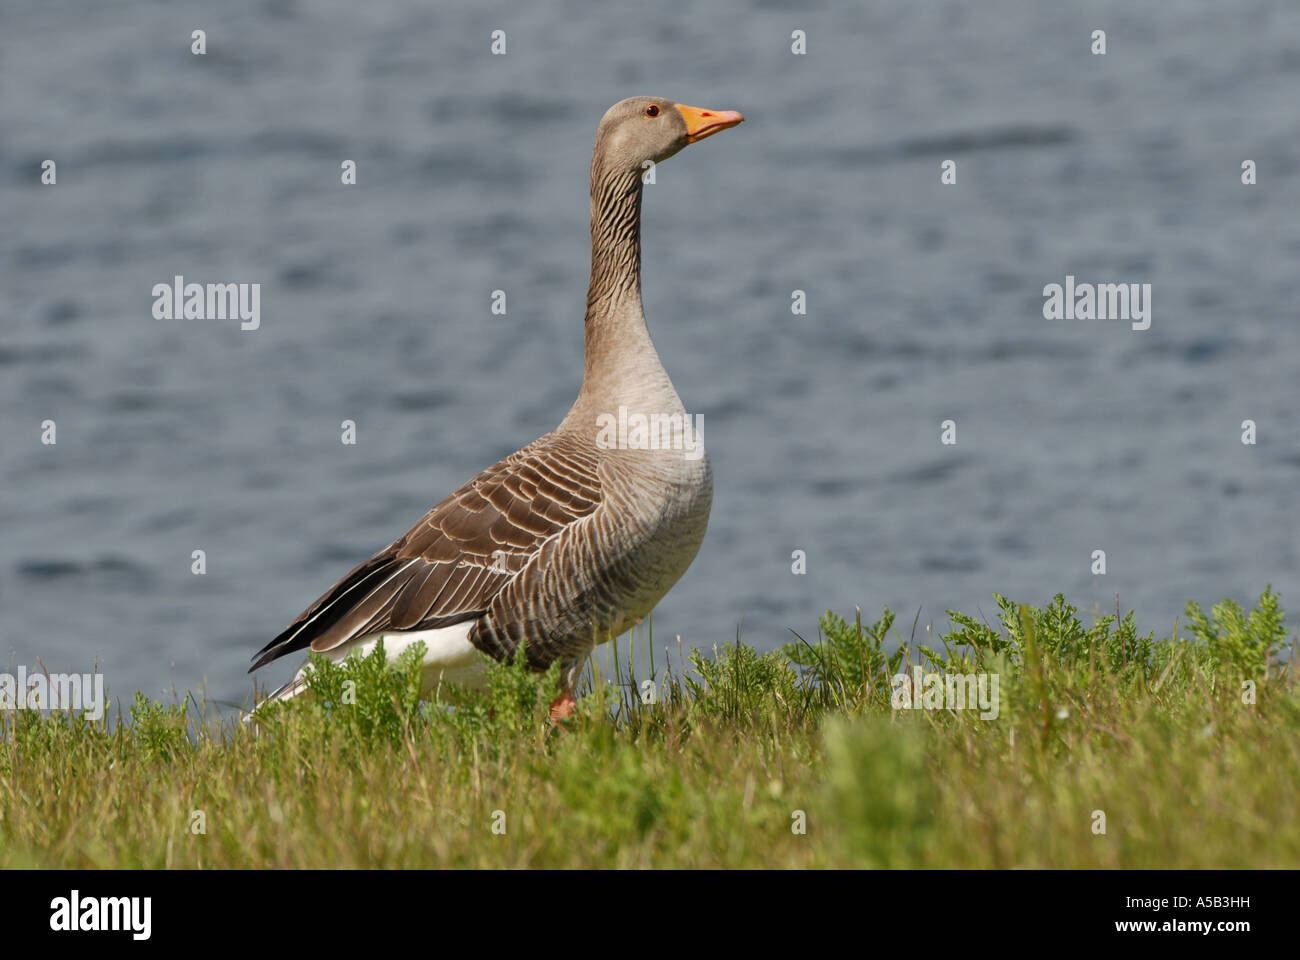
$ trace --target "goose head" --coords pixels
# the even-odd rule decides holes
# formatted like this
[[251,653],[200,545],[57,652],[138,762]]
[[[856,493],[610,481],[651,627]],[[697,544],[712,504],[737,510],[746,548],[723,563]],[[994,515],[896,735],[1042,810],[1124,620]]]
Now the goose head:
[[663,98],[641,96],[626,99],[612,106],[604,115],[597,131],[593,167],[607,174],[641,169],[646,159],[657,163],[674,155],[686,146],[740,123],[744,118],[740,111],[704,109],[685,105]]

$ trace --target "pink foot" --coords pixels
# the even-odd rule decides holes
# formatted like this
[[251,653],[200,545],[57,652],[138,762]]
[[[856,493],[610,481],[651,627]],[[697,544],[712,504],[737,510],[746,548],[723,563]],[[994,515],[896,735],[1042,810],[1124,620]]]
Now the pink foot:
[[576,711],[576,700],[573,694],[569,692],[564,692],[550,703],[550,719],[554,724],[571,716]]

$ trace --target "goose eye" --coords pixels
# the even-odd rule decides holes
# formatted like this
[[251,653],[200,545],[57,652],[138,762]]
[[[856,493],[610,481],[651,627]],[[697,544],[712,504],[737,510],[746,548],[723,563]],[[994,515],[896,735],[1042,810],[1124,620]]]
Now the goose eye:
[[659,116],[661,111],[659,106],[654,104],[646,106],[645,113],[646,117],[654,118]]

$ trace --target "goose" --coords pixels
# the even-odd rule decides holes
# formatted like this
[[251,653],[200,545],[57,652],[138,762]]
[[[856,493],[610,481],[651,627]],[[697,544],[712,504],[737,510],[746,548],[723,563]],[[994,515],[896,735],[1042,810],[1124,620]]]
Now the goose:
[[[596,645],[621,634],[651,611],[691,564],[704,537],[712,500],[712,471],[701,443],[647,443],[645,433],[623,429],[637,415],[660,426],[691,423],[650,339],[640,297],[640,219],[644,170],[692,144],[744,121],[739,111],[702,109],[655,97],[632,97],[610,107],[598,125],[591,166],[591,270],[585,317],[585,370],[578,397],[557,428],[468,480],[425,514],[409,531],[352,569],[253,656],[249,673],[285,655],[309,649],[337,662],[356,652],[369,656],[382,638],[385,656],[393,660],[417,641],[426,645],[420,678],[426,696],[444,681],[481,686],[489,658],[509,662],[522,642],[529,667],[541,671],[560,660],[560,693],[549,706],[554,723],[572,715],[581,668]],[[307,689],[307,666],[262,702],[290,699]]]

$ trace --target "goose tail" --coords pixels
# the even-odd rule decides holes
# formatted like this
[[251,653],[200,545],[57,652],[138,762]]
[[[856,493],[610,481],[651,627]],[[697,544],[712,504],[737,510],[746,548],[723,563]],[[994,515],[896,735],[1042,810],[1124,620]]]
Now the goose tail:
[[305,672],[301,670],[293,678],[263,698],[249,711],[244,713],[241,718],[244,723],[256,722],[257,714],[269,704],[275,702],[289,700],[309,691],[309,687]]

